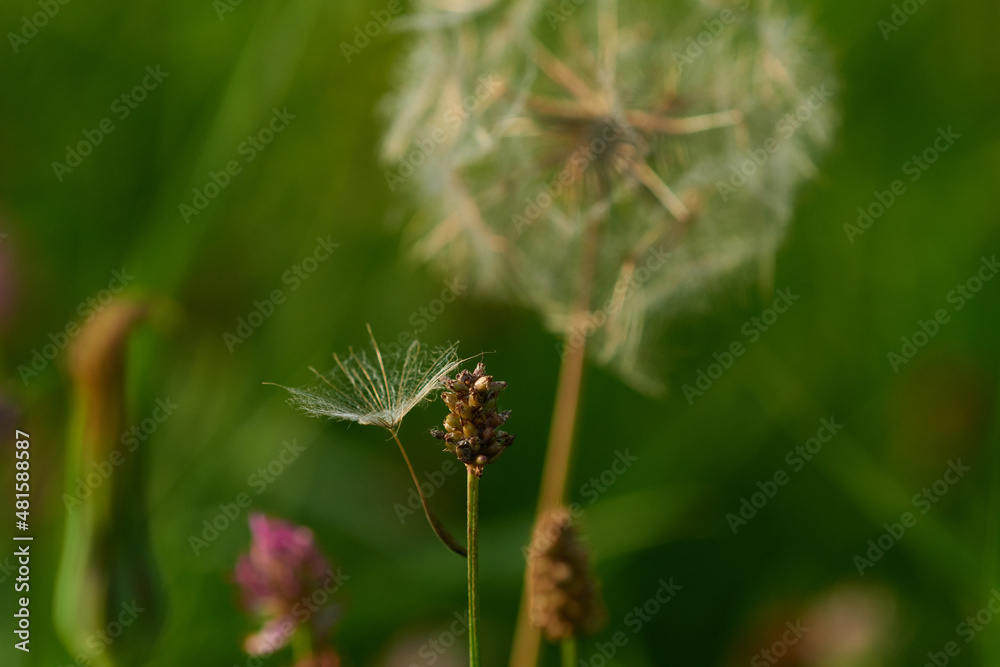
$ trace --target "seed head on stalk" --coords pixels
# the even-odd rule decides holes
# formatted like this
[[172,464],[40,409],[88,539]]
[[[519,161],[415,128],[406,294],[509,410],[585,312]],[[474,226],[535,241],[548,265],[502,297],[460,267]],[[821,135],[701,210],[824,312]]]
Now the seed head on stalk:
[[469,641],[470,667],[479,667],[479,590],[478,581],[479,485],[484,466],[495,461],[513,442],[514,436],[499,429],[507,420],[512,412],[498,410],[497,401],[500,394],[507,386],[505,382],[493,380],[492,376],[486,374],[484,363],[479,363],[473,372],[462,370],[453,378],[442,377],[441,381],[446,388],[441,397],[450,410],[444,421],[445,431],[431,431],[432,436],[445,442],[446,450],[454,454],[467,466],[467,531],[468,557],[467,561],[469,606]]
[[542,630],[550,641],[558,641],[596,632],[605,624],[607,616],[600,594],[599,585],[590,572],[588,554],[578,537],[568,510],[564,506],[544,513],[537,522],[528,557],[528,573],[531,620],[534,626]]
[[484,466],[495,461],[514,442],[514,436],[499,429],[509,418],[511,411],[498,411],[497,404],[498,396],[508,386],[505,382],[493,380],[492,376],[485,374],[485,364],[479,363],[473,373],[463,369],[454,379],[441,380],[447,389],[441,396],[450,410],[444,421],[444,431],[436,430],[430,432],[434,437],[444,441],[446,449],[455,455],[481,478]]

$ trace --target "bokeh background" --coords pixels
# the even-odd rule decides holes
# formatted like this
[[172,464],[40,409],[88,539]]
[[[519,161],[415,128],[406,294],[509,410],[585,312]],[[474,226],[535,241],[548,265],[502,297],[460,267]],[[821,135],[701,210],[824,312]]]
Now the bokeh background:
[[[389,88],[407,36],[386,29],[348,63],[339,47],[384,4],[374,1],[241,2],[222,14],[209,0],[165,2],[66,3],[25,43],[0,47],[0,346],[3,452],[0,474],[5,499],[13,492],[13,428],[32,434],[33,474],[32,653],[12,649],[13,574],[2,570],[3,665],[71,665],[51,626],[52,585],[62,543],[64,467],[70,401],[64,352],[26,383],[17,370],[69,323],[82,321],[77,306],[107,286],[115,269],[136,276],[128,291],[161,299],[168,314],[139,329],[129,349],[130,423],[139,424],[166,398],[180,406],[143,445],[149,467],[148,524],[170,607],[150,665],[245,665],[239,642],[254,627],[238,610],[230,570],[250,539],[244,513],[196,556],[188,541],[241,492],[250,492],[253,507],[312,527],[322,548],[350,577],[337,596],[344,608],[336,642],[347,665],[430,665],[419,646],[442,631],[465,605],[464,565],[437,542],[419,513],[399,520],[411,483],[393,443],[379,429],[310,420],[289,409],[281,390],[261,383],[304,384],[311,365],[327,369],[332,352],[366,344],[365,322],[385,341],[416,328],[429,344],[459,339],[465,356],[489,350],[489,370],[510,384],[503,399],[517,443],[486,475],[482,488],[483,664],[506,665],[558,368],[556,341],[530,312],[464,295],[433,318],[420,315],[446,287],[434,274],[406,260],[399,224],[412,214],[409,203],[389,192],[376,156],[382,128],[375,109]],[[801,297],[704,395],[688,402],[682,392],[774,298],[751,285],[715,296],[712,309],[673,322],[661,342],[669,395],[651,400],[594,365],[588,368],[570,496],[585,506],[584,526],[609,608],[609,627],[580,648],[584,659],[619,629],[631,640],[608,665],[740,665],[780,640],[786,620],[811,627],[779,665],[921,665],[952,640],[962,648],[950,665],[1000,665],[1000,618],[965,643],[956,626],[984,607],[1000,581],[999,281],[989,282],[958,312],[946,296],[1000,251],[996,183],[1000,159],[997,4],[927,2],[886,40],[877,24],[893,13],[892,2],[815,0],[789,3],[812,18],[833,52],[840,84],[840,130],[815,179],[800,191],[790,234],[777,257],[774,284]],[[901,174],[902,166],[949,126],[962,137],[863,234],[850,242],[844,228]],[[274,113],[284,107],[296,117],[188,224],[178,210]],[[854,560],[959,458],[970,469],[879,562],[859,576]],[[438,472],[447,457],[427,433],[444,415],[436,405],[409,415],[401,435],[420,474]],[[726,517],[780,469],[791,479],[735,536]],[[952,319],[897,373],[886,358],[941,307]],[[59,181],[51,165],[107,116],[116,129]],[[844,427],[801,471],[792,473],[784,457],[832,417]],[[232,352],[223,338],[276,288],[288,298]],[[147,66],[170,73],[124,120],[112,114],[111,102],[143,80]],[[431,498],[446,523],[461,531],[465,486],[455,474]],[[684,588],[635,634],[626,617],[671,577]],[[293,439],[307,448],[260,494],[247,480]],[[282,277],[314,252],[319,237],[340,245],[295,291]],[[626,450],[639,459],[595,500],[588,484]],[[37,3],[8,0],[0,8],[2,33],[19,32]],[[464,636],[433,664],[465,665]],[[263,664],[289,664],[286,652]]]

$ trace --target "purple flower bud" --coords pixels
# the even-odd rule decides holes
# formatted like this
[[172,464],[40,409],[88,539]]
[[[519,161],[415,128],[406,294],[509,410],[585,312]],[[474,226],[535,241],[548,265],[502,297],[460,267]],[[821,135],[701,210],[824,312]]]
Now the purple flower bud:
[[234,579],[241,589],[243,605],[247,610],[265,621],[263,629],[247,638],[244,646],[248,653],[259,655],[272,653],[288,643],[298,625],[307,623],[314,636],[323,636],[336,619],[336,615],[323,608],[303,618],[301,613],[293,615],[293,608],[306,608],[304,603],[312,598],[316,590],[329,588],[336,579],[333,575],[330,564],[317,547],[310,529],[258,513],[249,516],[252,540],[249,552],[241,556],[236,564]]

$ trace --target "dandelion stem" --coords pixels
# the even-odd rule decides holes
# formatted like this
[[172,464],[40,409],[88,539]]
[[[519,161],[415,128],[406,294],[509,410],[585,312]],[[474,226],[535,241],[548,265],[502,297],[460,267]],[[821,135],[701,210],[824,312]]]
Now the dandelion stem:
[[[586,342],[574,340],[571,332],[583,330],[582,326],[588,321],[589,309],[599,236],[601,216],[588,221],[583,244],[577,295],[573,317],[566,333],[563,356],[559,374],[554,408],[536,513],[536,518],[546,511],[562,504],[570,465],[582,385],[586,346]],[[528,585],[526,573],[510,662],[511,667],[533,667],[537,664],[540,641],[540,631],[532,626],[528,608]]]
[[577,415],[581,390],[585,355],[585,346],[580,344],[575,346],[568,346],[559,374],[557,395],[543,475],[542,485],[537,508],[538,513],[554,508],[562,502],[567,479],[572,447],[575,435]]
[[455,553],[463,557],[467,556],[466,549],[459,544],[433,512],[421,488],[420,482],[411,463],[406,451],[396,433],[392,432],[393,438],[398,446],[410,473],[424,510],[425,515],[433,531],[443,544]]
[[571,636],[562,640],[561,647],[562,667],[576,667],[577,663],[577,641],[575,636]]
[[473,466],[467,466],[468,485],[467,490],[467,530],[468,552],[468,585],[469,607],[469,635],[470,667],[479,667],[478,623],[479,617],[478,582],[478,518],[479,496],[479,478]]
[[564,496],[575,433],[582,384],[586,347],[586,340],[576,340],[571,332],[584,330],[581,326],[588,321],[601,217],[597,217],[588,221],[583,241],[582,254],[576,300],[573,317],[567,331],[562,362],[560,370],[539,499],[536,515],[562,504]]

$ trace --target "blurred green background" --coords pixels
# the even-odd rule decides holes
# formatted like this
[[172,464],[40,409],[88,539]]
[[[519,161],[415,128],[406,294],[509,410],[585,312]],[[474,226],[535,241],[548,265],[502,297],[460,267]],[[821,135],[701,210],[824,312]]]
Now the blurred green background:
[[[406,37],[385,31],[348,63],[339,48],[382,2],[242,2],[220,17],[210,0],[168,2],[68,2],[27,42],[0,49],[0,347],[3,442],[12,443],[14,427],[30,432],[33,445],[33,639],[30,657],[11,648],[12,576],[1,549],[3,665],[71,665],[52,630],[50,593],[62,540],[64,455],[69,399],[64,353],[25,383],[17,370],[70,322],[79,322],[78,305],[107,286],[115,269],[135,276],[129,291],[168,298],[176,316],[140,329],[129,350],[130,423],[139,424],[167,397],[180,406],[147,440],[149,526],[171,606],[151,665],[246,665],[239,642],[254,627],[237,610],[230,570],[250,539],[244,515],[196,556],[187,540],[241,492],[250,492],[253,507],[312,527],[322,548],[350,577],[339,595],[345,611],[336,641],[347,665],[429,665],[418,649],[466,606],[464,564],[438,544],[419,513],[400,523],[395,505],[407,502],[411,482],[394,444],[379,429],[310,420],[287,408],[283,392],[261,382],[307,383],[307,365],[328,368],[332,352],[366,344],[365,322],[385,341],[413,328],[445,285],[406,260],[398,226],[412,211],[388,190],[375,156],[381,129],[374,109],[388,89]],[[597,367],[588,368],[570,495],[587,508],[584,523],[610,611],[608,629],[580,647],[584,659],[619,629],[631,640],[608,665],[744,665],[781,637],[784,622],[810,618],[809,646],[779,664],[920,665],[951,640],[962,648],[952,665],[1000,665],[1000,618],[966,644],[955,632],[959,622],[983,608],[1000,579],[999,281],[990,282],[958,312],[946,295],[1000,251],[996,182],[1000,161],[997,4],[928,2],[886,40],[876,24],[893,13],[891,2],[817,0],[790,4],[811,16],[835,53],[843,123],[816,179],[800,191],[791,232],[777,259],[775,285],[801,297],[692,405],[683,392],[772,300],[751,285],[716,298],[714,310],[676,322],[662,339],[670,396],[649,400]],[[506,665],[559,362],[553,338],[532,313],[464,296],[427,322],[420,338],[432,344],[458,339],[464,356],[487,350],[489,370],[510,384],[503,400],[518,441],[482,483],[483,664]],[[852,561],[958,458],[971,469],[862,577]],[[849,241],[843,227],[902,175],[902,166],[949,126],[962,137],[863,234]],[[427,433],[444,415],[436,405],[410,414],[401,434],[419,473],[438,471],[447,458]],[[725,518],[779,469],[790,473],[789,483],[734,536]],[[941,307],[952,319],[897,373],[886,358]],[[187,225],[177,208],[235,158],[243,170]],[[107,116],[116,128],[60,182],[51,165]],[[232,352],[222,338],[277,288],[288,298]],[[798,473],[784,460],[831,416],[845,427]],[[455,474],[431,498],[446,523],[460,533],[464,515],[464,483]],[[634,635],[625,618],[671,577],[684,589]],[[242,161],[240,143],[267,123],[276,107],[296,116],[249,164]],[[247,481],[293,438],[308,448],[260,494]],[[123,120],[110,105],[146,77],[146,66],[169,73]],[[283,277],[328,238],[340,246],[294,289]],[[593,502],[589,486],[625,449],[639,459]],[[7,1],[0,8],[2,32],[20,32],[35,2]],[[464,637],[433,664],[465,665]],[[0,462],[3,496],[13,492],[13,455]],[[870,657],[829,658],[848,645],[862,645]],[[288,664],[286,652],[263,664]]]

